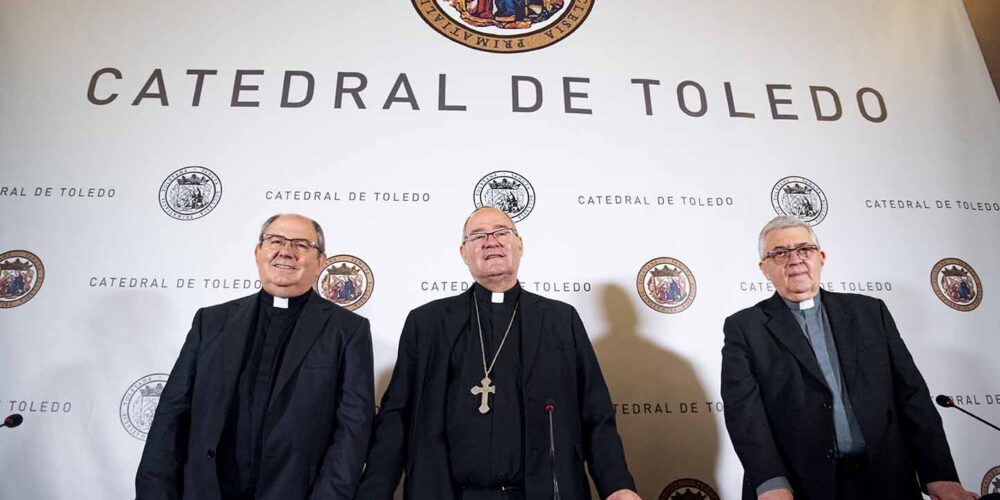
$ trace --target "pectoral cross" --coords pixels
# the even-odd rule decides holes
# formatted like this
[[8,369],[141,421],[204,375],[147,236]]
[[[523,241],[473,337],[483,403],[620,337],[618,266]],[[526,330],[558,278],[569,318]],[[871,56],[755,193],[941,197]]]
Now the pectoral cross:
[[481,386],[476,386],[471,389],[472,395],[481,395],[481,404],[478,411],[482,414],[485,414],[489,412],[490,408],[488,404],[488,394],[496,392],[496,387],[491,385],[491,380],[488,376],[483,378],[480,382]]

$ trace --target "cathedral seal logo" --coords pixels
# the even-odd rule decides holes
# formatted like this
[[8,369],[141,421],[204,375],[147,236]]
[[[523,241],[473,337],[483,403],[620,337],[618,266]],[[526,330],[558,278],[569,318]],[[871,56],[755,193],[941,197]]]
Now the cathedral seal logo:
[[696,479],[685,478],[677,480],[669,484],[660,494],[659,500],[720,500],[720,496],[708,484]]
[[981,304],[983,291],[979,276],[969,264],[957,258],[948,258],[938,261],[932,269],[930,277],[932,288],[939,299],[948,306],[959,311],[966,312],[974,310]]
[[593,8],[594,0],[410,0],[423,20],[436,31],[450,40],[470,48],[493,53],[517,53],[545,48],[566,38],[582,25]]
[[690,307],[696,297],[697,287],[693,273],[685,264],[676,259],[668,257],[661,257],[649,261],[639,271],[636,282],[637,292],[645,304],[658,312],[670,314],[679,313]]
[[193,220],[203,217],[216,208],[220,201],[222,193],[222,185],[218,176],[207,168],[196,166],[190,166],[178,170],[169,175],[163,182],[159,191],[159,201],[162,210],[169,216],[179,220]]
[[120,419],[123,426],[128,433],[137,439],[145,441],[151,426],[159,400],[168,379],[168,374],[156,373],[142,377],[130,386],[125,393],[120,404]]
[[353,311],[363,306],[371,297],[374,287],[374,277],[370,267],[362,259],[349,255],[337,255],[327,259],[326,265],[320,273],[317,280],[316,289],[324,298],[349,310]]
[[989,470],[984,477],[981,486],[981,495],[984,496],[988,494],[1000,494],[1000,466],[996,466]]
[[827,215],[828,205],[826,197],[822,190],[812,181],[803,177],[795,176],[789,176],[780,180],[774,185],[771,195],[772,206],[777,214],[799,218],[811,226],[815,226],[822,222]]
[[5,309],[17,307],[32,299],[41,288],[45,275],[44,267],[40,259],[33,253],[22,250],[14,250],[0,254],[0,309]]
[[474,203],[477,209],[484,207],[492,207],[503,211],[515,222],[519,222],[527,217],[534,208],[535,200],[535,195],[533,187],[523,176],[511,171],[495,171],[480,179],[474,191]]

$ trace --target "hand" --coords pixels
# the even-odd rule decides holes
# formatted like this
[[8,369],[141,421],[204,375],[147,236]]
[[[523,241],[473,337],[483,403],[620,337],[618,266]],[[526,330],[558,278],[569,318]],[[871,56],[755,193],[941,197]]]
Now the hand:
[[976,494],[966,490],[962,487],[960,483],[949,481],[935,481],[927,484],[927,490],[932,500],[975,500],[980,497]]
[[758,500],[793,500],[793,494],[791,490],[784,488],[777,488],[779,489],[770,490],[758,496]]
[[637,493],[631,490],[627,489],[621,489],[611,494],[606,500],[641,500]]

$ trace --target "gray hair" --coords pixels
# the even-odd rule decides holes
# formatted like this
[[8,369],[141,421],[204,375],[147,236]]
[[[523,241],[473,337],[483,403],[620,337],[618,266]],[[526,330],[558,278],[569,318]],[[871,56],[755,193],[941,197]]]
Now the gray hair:
[[497,210],[505,215],[511,223],[512,228],[516,230],[516,224],[510,216],[504,211],[494,207],[488,206],[482,206],[484,207],[479,207],[472,211],[469,215],[465,220],[462,227],[461,243],[464,244],[466,236],[465,231],[468,223],[475,214],[482,210],[489,209]]
[[302,218],[312,223],[314,229],[317,234],[317,247],[316,247],[320,254],[325,254],[325,238],[323,230],[319,223],[312,219],[298,214],[286,214],[278,213],[265,220],[260,229],[258,238],[258,242],[262,241],[264,235],[268,227],[278,218],[284,216],[292,216]]
[[809,224],[795,217],[783,215],[779,215],[768,222],[762,229],[759,234],[758,243],[758,247],[760,259],[763,260],[766,256],[765,240],[767,235],[774,231],[798,227],[802,227],[808,230],[813,243],[819,246],[819,241],[817,235]]

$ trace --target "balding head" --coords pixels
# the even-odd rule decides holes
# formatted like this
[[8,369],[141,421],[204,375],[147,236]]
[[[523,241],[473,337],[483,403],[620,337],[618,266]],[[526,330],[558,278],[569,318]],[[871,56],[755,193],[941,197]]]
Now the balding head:
[[476,210],[467,218],[463,227],[463,241],[460,247],[460,253],[472,276],[476,282],[494,292],[503,292],[516,285],[520,259],[523,253],[523,242],[512,219],[503,211],[490,207],[484,207]]
[[462,230],[462,237],[461,241],[464,243],[468,233],[467,232],[470,220],[480,212],[489,211],[495,212],[505,218],[510,227],[516,229],[516,225],[510,216],[505,212],[496,208],[488,206],[484,206],[476,209],[468,216],[463,225]]

